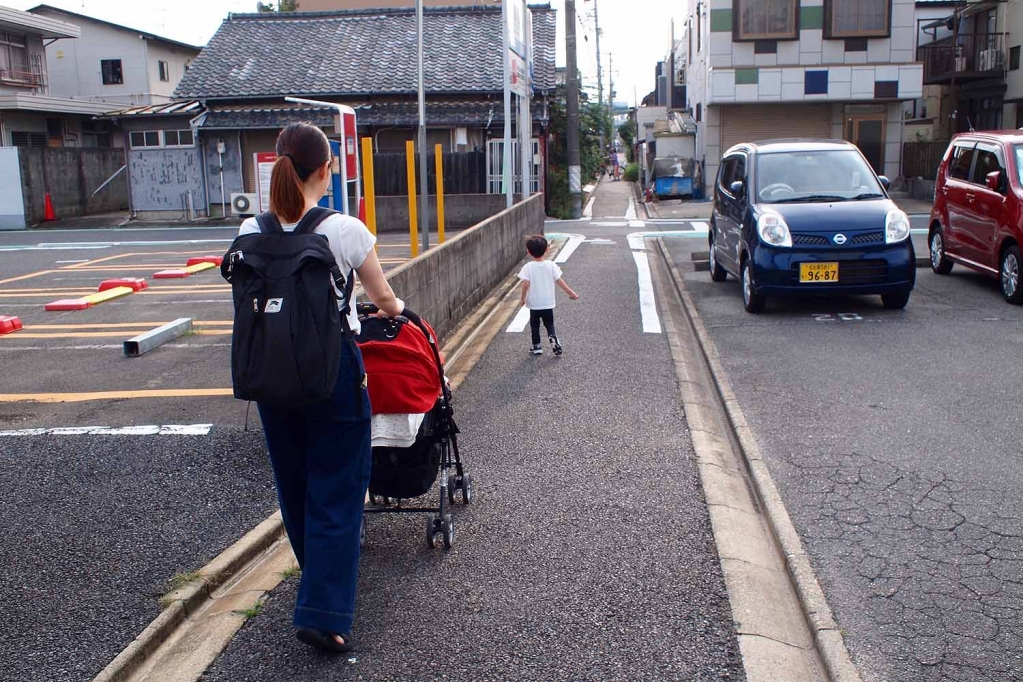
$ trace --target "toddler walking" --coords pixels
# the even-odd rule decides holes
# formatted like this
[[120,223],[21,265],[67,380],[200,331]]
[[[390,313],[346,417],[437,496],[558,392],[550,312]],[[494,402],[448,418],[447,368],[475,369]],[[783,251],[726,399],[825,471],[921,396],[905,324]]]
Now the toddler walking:
[[534,355],[543,355],[543,350],[541,345],[540,326],[541,320],[547,332],[553,353],[561,356],[563,349],[557,337],[554,323],[555,293],[555,285],[561,288],[571,300],[577,300],[580,296],[564,282],[562,277],[563,273],[556,263],[544,259],[550,245],[543,235],[534,235],[527,239],[527,251],[532,260],[524,265],[517,277],[522,280],[520,304],[529,308],[532,347],[530,352]]

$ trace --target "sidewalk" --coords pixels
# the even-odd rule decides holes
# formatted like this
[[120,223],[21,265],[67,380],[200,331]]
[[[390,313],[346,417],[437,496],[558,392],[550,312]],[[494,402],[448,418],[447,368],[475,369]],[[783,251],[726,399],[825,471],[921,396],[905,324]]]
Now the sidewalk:
[[[580,246],[564,266],[566,281],[583,296],[577,303],[560,297],[556,315],[565,356],[529,356],[529,334],[500,332],[454,398],[462,449],[478,491],[473,506],[455,510],[457,539],[451,552],[425,549],[423,517],[389,515],[368,518],[355,631],[358,652],[346,661],[317,656],[295,640],[290,623],[297,582],[293,577],[277,590],[202,679],[211,682],[349,680],[422,682],[426,680],[528,682],[676,680],[744,680],[735,629],[665,334],[643,334],[637,300],[636,267],[623,229],[586,228],[591,236],[607,240]],[[625,215],[631,185],[602,183],[593,214]]]
[[[651,218],[690,220],[709,220],[712,212],[713,204],[711,200],[688,200],[666,199],[664,200],[645,203]],[[892,198],[898,206],[909,215],[930,215],[932,203],[909,197],[896,197]]]

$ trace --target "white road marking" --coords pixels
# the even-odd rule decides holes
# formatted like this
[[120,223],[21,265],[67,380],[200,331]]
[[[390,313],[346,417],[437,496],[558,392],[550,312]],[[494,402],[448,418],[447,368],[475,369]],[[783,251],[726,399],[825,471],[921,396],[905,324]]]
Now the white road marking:
[[630,229],[641,229],[645,227],[644,221],[640,220],[630,220],[628,224]]
[[598,227],[624,227],[628,225],[628,222],[619,221],[617,222],[593,222],[591,226]]
[[160,246],[191,245],[218,244],[231,243],[233,239],[197,239],[193,240],[157,240],[135,241],[62,243],[58,242],[52,243],[39,243],[31,245],[0,246],[0,252],[11,251],[64,250],[98,250],[117,247],[137,247]]
[[690,222],[695,232],[709,233],[709,225],[705,222]]
[[630,220],[634,220],[638,218],[636,206],[634,199],[631,195],[629,199],[628,207],[624,216],[625,219]]
[[591,239],[587,239],[582,243],[588,243],[606,245],[613,245],[617,243],[615,241],[603,238],[593,238]]
[[583,211],[582,216],[584,218],[592,218],[592,214],[593,208],[595,201],[595,195],[591,195]]
[[80,259],[78,260],[60,260],[54,262],[57,264],[70,264],[88,262],[88,259]]
[[657,309],[647,251],[633,251],[632,254],[637,267],[641,316],[644,333],[661,334],[662,330]]
[[[123,344],[102,344],[80,345],[52,346],[18,346],[17,345],[0,345],[0,352],[35,351],[66,351],[89,350],[108,350],[115,349],[119,350],[123,349]],[[203,349],[232,347],[230,343],[193,344],[185,343],[171,344],[161,344],[161,349],[171,348],[176,349]]]
[[27,429],[0,431],[0,437],[18,437],[48,435],[121,435],[132,436],[155,435],[174,435],[203,436],[209,433],[214,424],[194,424],[190,425],[154,425],[119,427],[114,428],[102,426],[80,427],[68,427],[44,429]]
[[569,235],[568,243],[561,250],[555,260],[555,263],[562,264],[566,262],[574,253],[580,244],[585,241],[585,237],[582,235]]
[[641,251],[645,250],[644,239],[644,233],[628,234],[628,240],[631,251]]
[[524,331],[530,319],[530,311],[526,306],[522,306],[506,330],[506,333],[520,333]]

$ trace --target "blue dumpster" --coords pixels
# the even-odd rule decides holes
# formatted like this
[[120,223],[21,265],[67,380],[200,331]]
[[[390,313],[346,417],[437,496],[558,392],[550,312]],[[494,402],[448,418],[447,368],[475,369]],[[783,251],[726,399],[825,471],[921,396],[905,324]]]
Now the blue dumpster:
[[655,178],[655,193],[658,198],[675,197],[687,197],[693,195],[693,179],[689,177],[668,176]]

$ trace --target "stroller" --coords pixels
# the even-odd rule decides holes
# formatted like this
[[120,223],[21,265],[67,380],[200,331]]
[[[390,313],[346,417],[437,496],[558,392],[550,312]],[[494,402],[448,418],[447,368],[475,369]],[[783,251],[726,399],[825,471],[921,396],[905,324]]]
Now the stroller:
[[[435,333],[429,324],[407,309],[397,318],[371,317],[379,310],[371,304],[356,304],[362,328],[355,340],[363,355],[374,419],[374,447],[367,513],[427,513],[426,540],[430,548],[437,547],[439,534],[446,549],[450,549],[455,540],[455,526],[447,505],[470,504],[473,496],[472,478],[465,473],[459,454],[450,390],[444,374],[444,368]],[[404,501],[428,494],[440,474],[439,504],[435,507],[406,507]],[[403,428],[405,432],[382,445],[376,445],[378,420]]]

